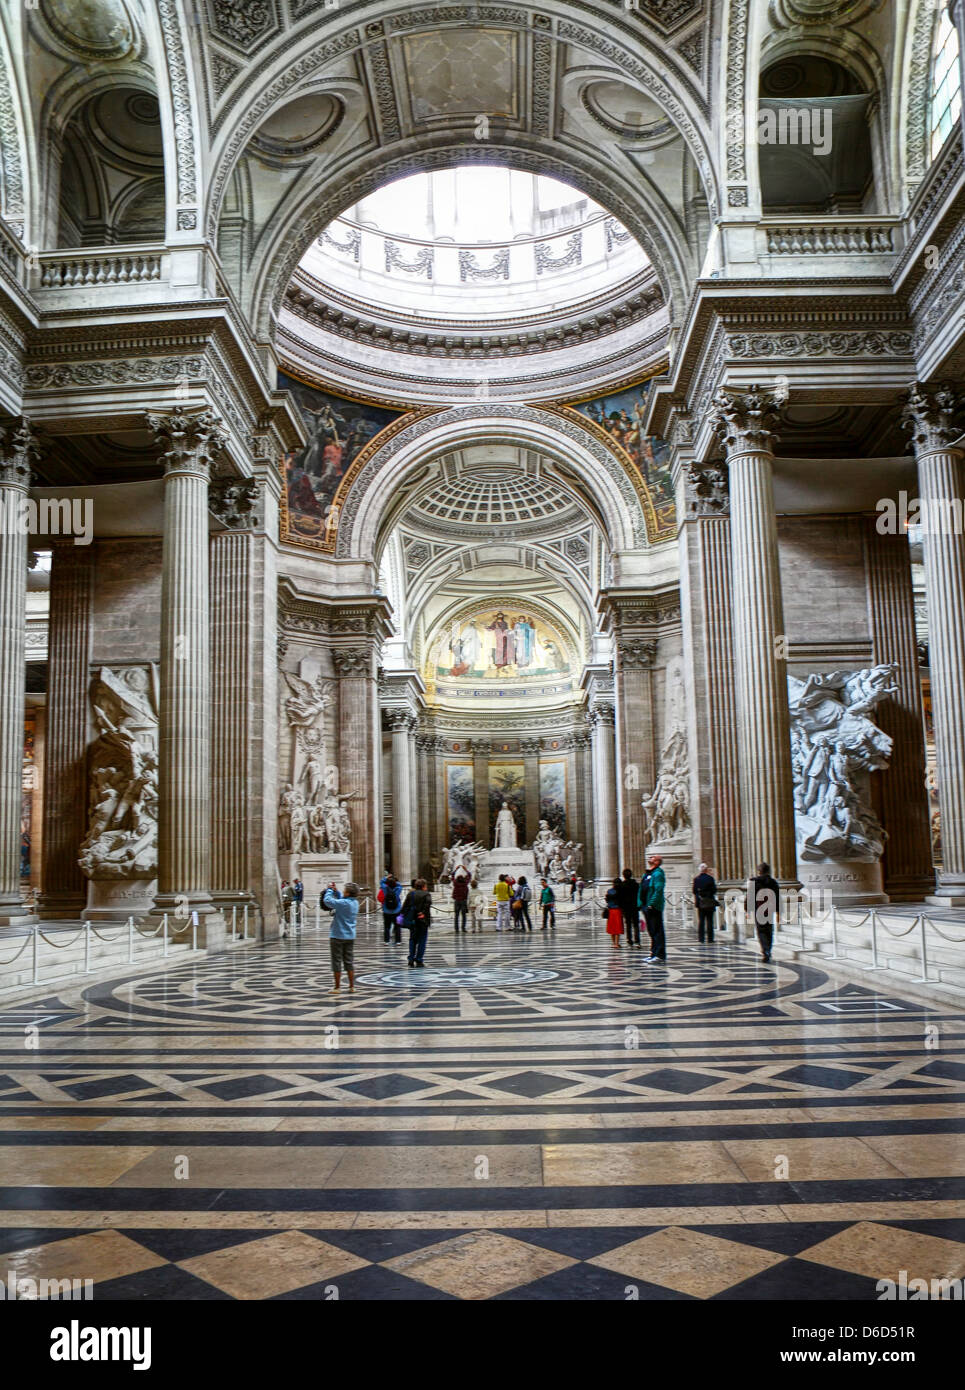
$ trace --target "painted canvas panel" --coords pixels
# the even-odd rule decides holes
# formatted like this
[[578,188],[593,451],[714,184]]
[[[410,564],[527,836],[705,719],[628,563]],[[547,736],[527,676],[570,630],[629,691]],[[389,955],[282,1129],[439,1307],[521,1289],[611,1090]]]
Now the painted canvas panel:
[[508,804],[513,813],[516,822],[518,843],[522,844],[525,837],[525,796],[524,765],[522,761],[494,761],[489,763],[489,845],[493,844],[496,817],[504,801]]
[[355,402],[307,385],[279,372],[278,387],[291,391],[306,428],[308,441],[304,449],[287,456],[284,462],[287,509],[287,539],[321,539],[332,520],[331,505],[339,484],[361,449],[377,434],[402,413],[378,406]]
[[475,807],[473,769],[472,763],[456,763],[450,762],[445,764],[447,808],[448,844],[452,843],[455,838],[468,844],[475,840]]
[[675,507],[669,460],[669,448],[662,438],[646,434],[644,430],[645,409],[653,384],[647,382],[614,394],[578,404],[573,407],[603,429],[632,458],[640,472],[652,505],[653,515],[647,522],[655,528],[651,540],[671,538],[675,532]]
[[565,760],[540,762],[540,818],[547,820],[551,828],[562,836],[566,837],[566,799],[567,785]]

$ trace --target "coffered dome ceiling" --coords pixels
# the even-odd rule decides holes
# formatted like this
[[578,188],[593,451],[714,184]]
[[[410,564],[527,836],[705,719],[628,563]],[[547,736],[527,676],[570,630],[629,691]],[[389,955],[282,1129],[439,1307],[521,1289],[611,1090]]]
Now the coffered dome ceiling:
[[450,523],[465,523],[475,527],[540,525],[551,522],[554,527],[570,524],[583,518],[580,509],[557,485],[509,468],[470,468],[456,478],[444,481],[409,510],[406,519],[409,524],[433,529],[441,524],[448,529]]

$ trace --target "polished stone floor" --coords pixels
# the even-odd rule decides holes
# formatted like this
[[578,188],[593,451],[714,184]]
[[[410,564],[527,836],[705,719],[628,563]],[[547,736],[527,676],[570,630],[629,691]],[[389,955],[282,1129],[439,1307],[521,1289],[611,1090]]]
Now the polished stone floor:
[[879,1278],[965,1276],[965,1014],[951,1005],[924,1006],[884,979],[875,990],[779,960],[766,967],[747,949],[671,933],[667,968],[646,966],[643,951],[613,951],[590,907],[552,933],[459,936],[434,926],[423,972],[406,969],[403,946],[384,946],[374,930],[357,942],[358,994],[331,997],[327,939],[308,930],[300,939],[58,990],[36,1001],[0,1006],[0,1275],[93,1279],[95,1298],[166,1299],[871,1300]]

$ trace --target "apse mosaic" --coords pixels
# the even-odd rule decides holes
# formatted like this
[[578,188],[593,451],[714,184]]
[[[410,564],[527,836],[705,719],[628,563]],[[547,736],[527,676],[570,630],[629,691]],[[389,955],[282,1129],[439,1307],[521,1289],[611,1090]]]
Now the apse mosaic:
[[573,407],[600,427],[633,461],[640,473],[652,510],[652,515],[648,517],[648,531],[652,541],[670,539],[675,533],[675,507],[668,446],[661,437],[646,434],[644,424],[646,408],[653,384],[649,381],[620,392],[578,404]]
[[337,523],[337,511],[332,505],[339,485],[360,451],[383,429],[403,413],[366,403],[355,402],[307,385],[279,372],[278,387],[292,392],[309,439],[304,449],[285,456],[283,462],[286,505],[284,539],[319,541],[333,534]]
[[447,679],[501,682],[532,678],[541,679],[569,674],[570,668],[561,636],[532,613],[517,607],[513,608],[487,608],[454,623],[437,638],[430,651],[430,673],[434,680]]

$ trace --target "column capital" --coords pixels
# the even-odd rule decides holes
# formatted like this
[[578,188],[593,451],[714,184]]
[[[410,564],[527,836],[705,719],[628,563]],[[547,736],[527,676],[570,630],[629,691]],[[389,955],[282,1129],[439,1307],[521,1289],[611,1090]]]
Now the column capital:
[[634,639],[617,638],[616,645],[620,669],[644,669],[653,667],[657,652],[657,642]]
[[725,516],[729,514],[729,475],[726,460],[720,459],[711,461],[690,463],[685,470],[685,488],[688,513],[693,516]]
[[370,648],[359,647],[355,648],[332,648],[332,658],[338,677],[347,677],[372,676],[372,652]]
[[33,464],[40,455],[40,444],[33,432],[29,420],[24,416],[14,416],[0,422],[0,484],[17,487],[27,491],[30,485]]
[[209,486],[208,503],[209,511],[229,530],[251,530],[258,522],[257,504],[261,493],[256,479],[232,479],[227,481],[213,483]]
[[208,410],[191,413],[176,408],[170,412],[146,413],[147,424],[162,445],[168,446],[160,455],[166,477],[173,474],[200,473],[207,479],[212,461],[224,448],[227,437],[220,417]]
[[942,384],[929,391],[917,382],[909,390],[907,401],[902,412],[902,425],[910,432],[912,446],[917,457],[930,452],[945,450],[953,446],[962,436],[961,414],[963,403],[962,393],[950,384]]
[[613,704],[602,701],[594,705],[588,714],[588,719],[593,727],[615,727],[615,708]]
[[385,709],[382,714],[386,725],[393,733],[408,732],[416,728],[417,722],[415,715],[411,711],[396,709]]
[[781,401],[777,393],[755,385],[743,390],[720,388],[714,396],[710,409],[710,418],[717,432],[723,437],[728,456],[755,451],[772,453],[771,443]]

